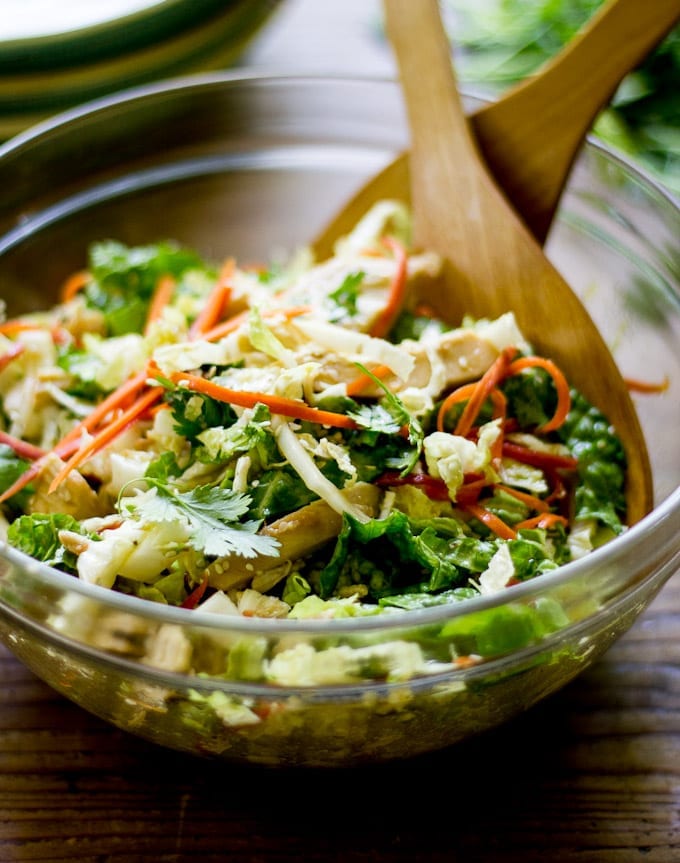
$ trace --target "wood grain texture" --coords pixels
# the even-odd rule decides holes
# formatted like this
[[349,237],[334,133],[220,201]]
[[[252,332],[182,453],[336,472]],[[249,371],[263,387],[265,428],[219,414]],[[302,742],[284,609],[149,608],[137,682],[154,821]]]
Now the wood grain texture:
[[312,863],[446,861],[605,863],[676,863],[680,858],[680,579],[676,575],[627,634],[587,672],[558,693],[506,725],[444,751],[409,761],[351,770],[296,771],[238,767],[167,752],[110,727],[53,693],[5,651],[0,649],[0,860],[98,863],[175,863],[179,861],[308,861]]

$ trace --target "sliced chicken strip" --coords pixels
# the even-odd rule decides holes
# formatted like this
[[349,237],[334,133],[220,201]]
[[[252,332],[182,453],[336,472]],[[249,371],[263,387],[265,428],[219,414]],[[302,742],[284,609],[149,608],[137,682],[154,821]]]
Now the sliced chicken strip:
[[49,495],[48,489],[53,479],[64,466],[64,462],[55,454],[49,454],[46,459],[44,466],[32,484],[35,491],[28,504],[27,513],[62,513],[70,515],[79,520],[104,515],[102,503],[96,493],[78,471],[71,471],[60,485],[58,489]]
[[[283,564],[306,556],[316,551],[339,534],[342,526],[342,516],[336,512],[323,500],[318,500],[277,520],[263,529],[262,533],[275,538],[280,542],[279,555],[275,557],[261,556],[255,559],[248,559],[238,556],[222,557],[211,564],[207,570],[210,586],[224,590],[245,587],[254,577],[279,567],[284,578],[288,570]],[[378,488],[366,483],[360,483],[344,492],[347,500],[373,517],[377,515],[382,494]]]
[[[435,396],[452,387],[479,378],[489,367],[498,356],[498,348],[490,341],[470,329],[456,329],[442,334],[437,341],[431,340],[420,342],[409,340],[401,343],[400,347],[415,359],[414,368],[406,381],[402,381],[396,376],[391,374],[381,378],[387,387],[397,393],[408,388],[427,389]],[[351,382],[359,376],[357,365],[339,356],[327,359],[315,378],[315,387],[319,392],[332,385]],[[361,395],[368,397],[380,397],[384,392],[370,381],[361,391]]]

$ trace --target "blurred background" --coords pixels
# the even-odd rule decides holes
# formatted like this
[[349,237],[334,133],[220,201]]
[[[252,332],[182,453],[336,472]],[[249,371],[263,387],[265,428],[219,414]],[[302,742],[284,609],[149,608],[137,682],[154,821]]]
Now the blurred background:
[[[382,31],[381,0],[95,0],[71,0],[66,4],[52,0],[4,0],[0,23],[0,138],[5,139],[60,111],[122,89],[167,78],[229,68],[268,72],[393,76],[396,69]],[[471,92],[494,96],[529,75],[563,46],[600,6],[604,0],[440,0],[446,24],[451,35],[461,86]],[[599,116],[593,132],[611,146],[623,151],[675,194],[680,193],[680,27],[675,30],[640,68],[626,78],[609,107]]]

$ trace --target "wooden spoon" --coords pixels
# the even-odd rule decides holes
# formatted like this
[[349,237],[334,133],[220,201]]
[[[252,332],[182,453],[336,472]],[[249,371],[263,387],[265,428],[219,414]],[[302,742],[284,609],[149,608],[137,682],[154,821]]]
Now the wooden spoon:
[[[680,0],[609,0],[598,11],[576,37],[535,75],[513,88],[499,100],[480,109],[471,116],[475,136],[484,157],[496,180],[537,239],[543,244],[574,159],[597,114],[610,99],[623,77],[658,44],[680,18]],[[386,199],[409,201],[408,154],[402,154],[354,195],[314,241],[314,251],[319,260],[331,256],[336,239],[348,233],[375,201]]]
[[441,314],[456,323],[466,313],[476,317],[496,317],[512,309],[524,334],[539,352],[552,358],[592,403],[600,407],[617,429],[628,457],[627,490],[628,520],[632,524],[649,511],[652,504],[652,483],[644,439],[628,390],[602,337],[580,301],[545,256],[539,244],[495,185],[477,148],[458,93],[452,65],[449,42],[440,19],[437,0],[384,0],[388,34],[397,58],[411,134],[410,169],[415,245],[441,253],[446,262],[442,281],[421,296]]

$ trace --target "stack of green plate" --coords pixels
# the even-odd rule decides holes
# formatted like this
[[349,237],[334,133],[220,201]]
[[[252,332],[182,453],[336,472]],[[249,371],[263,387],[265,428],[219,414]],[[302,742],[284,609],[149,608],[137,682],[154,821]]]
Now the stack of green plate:
[[249,39],[274,9],[279,0],[69,0],[65,3],[54,0],[2,0],[3,11],[0,15],[0,138],[7,138],[32,124],[68,107],[131,86],[178,75],[223,68],[233,63],[244,49]]

